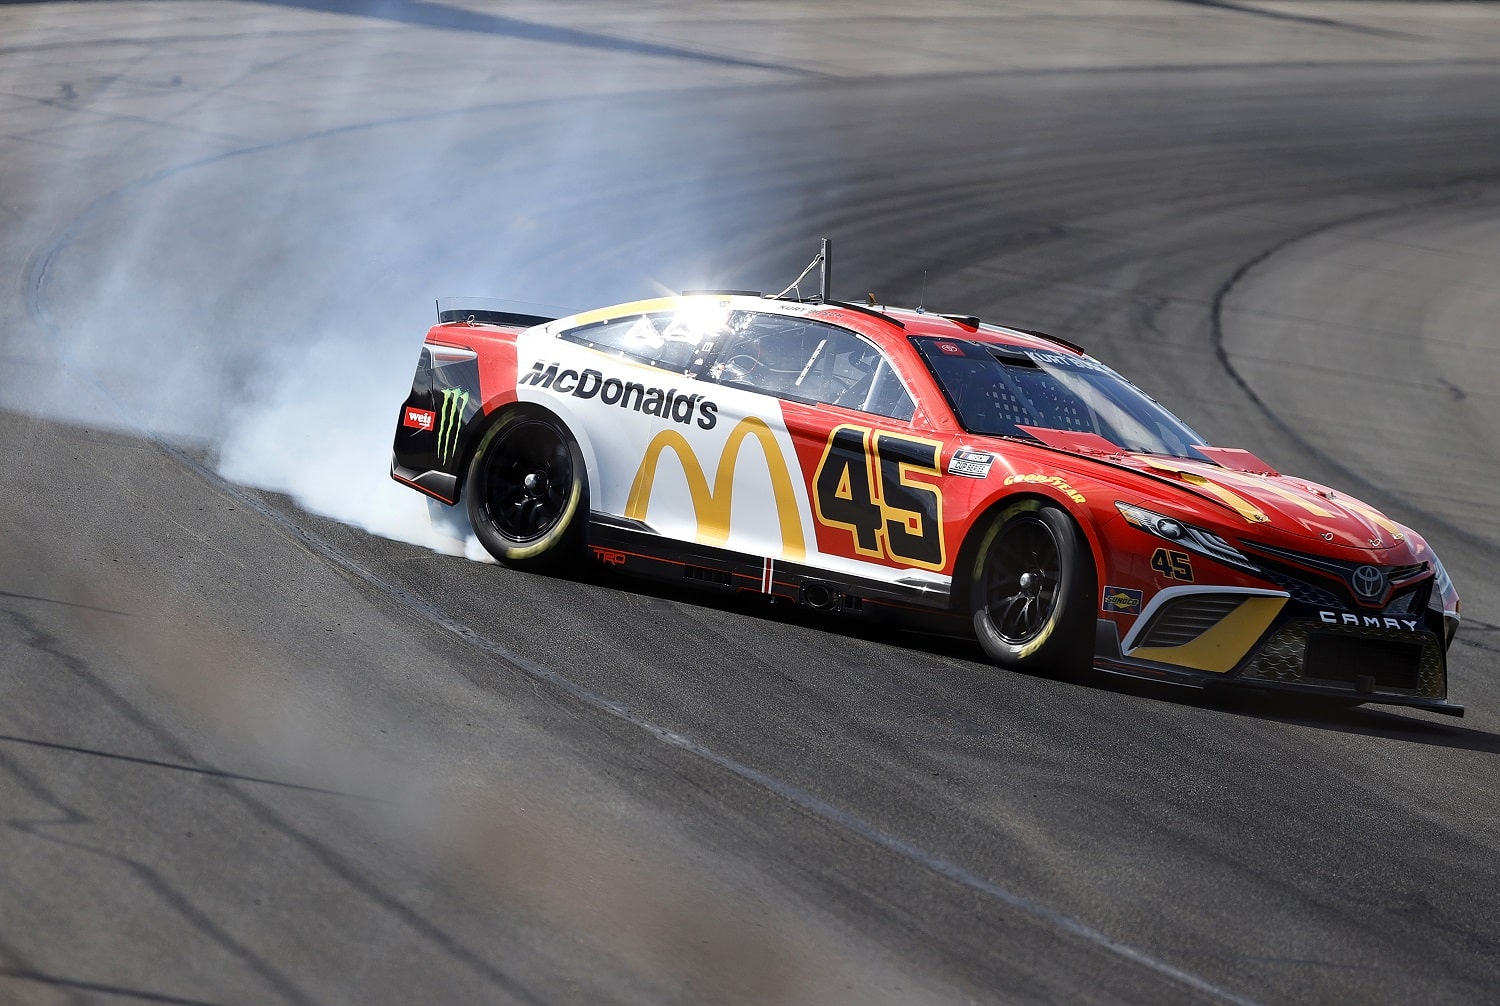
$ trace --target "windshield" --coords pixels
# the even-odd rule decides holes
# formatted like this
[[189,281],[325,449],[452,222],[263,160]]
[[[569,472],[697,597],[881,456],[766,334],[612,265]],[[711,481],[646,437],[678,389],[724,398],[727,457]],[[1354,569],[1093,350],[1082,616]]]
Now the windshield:
[[961,424],[969,433],[1025,437],[1020,425],[1095,434],[1130,452],[1166,455],[1205,460],[1193,447],[1206,442],[1169,412],[1108,367],[1092,359],[1063,353],[936,337],[912,337]]

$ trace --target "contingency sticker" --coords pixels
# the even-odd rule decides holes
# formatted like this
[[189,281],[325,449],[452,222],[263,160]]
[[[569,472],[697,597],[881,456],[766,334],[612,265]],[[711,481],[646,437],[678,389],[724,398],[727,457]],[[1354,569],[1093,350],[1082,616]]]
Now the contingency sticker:
[[1102,596],[1102,610],[1109,613],[1126,614],[1140,614],[1144,594],[1142,590],[1112,586],[1106,586]]
[[979,478],[986,478],[995,458],[992,453],[972,450],[967,448],[959,448],[954,452],[947,469],[948,474]]

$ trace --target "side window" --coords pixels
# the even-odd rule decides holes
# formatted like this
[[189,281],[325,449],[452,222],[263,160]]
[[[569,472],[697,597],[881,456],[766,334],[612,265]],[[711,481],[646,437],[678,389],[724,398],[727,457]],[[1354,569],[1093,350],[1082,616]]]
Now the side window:
[[908,422],[914,411],[914,403],[882,352],[870,341],[846,329],[794,317],[746,312],[735,318],[706,377],[713,381],[799,401],[832,404]]
[[579,327],[559,334],[562,339],[680,373],[688,371],[693,365],[698,347],[706,338],[718,331],[719,325],[694,324],[695,319],[672,313],[659,313],[622,317]]

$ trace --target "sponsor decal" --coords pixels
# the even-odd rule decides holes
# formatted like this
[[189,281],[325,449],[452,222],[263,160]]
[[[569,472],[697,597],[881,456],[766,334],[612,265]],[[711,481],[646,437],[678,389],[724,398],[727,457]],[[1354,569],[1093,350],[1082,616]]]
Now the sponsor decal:
[[1150,564],[1163,578],[1194,582],[1194,577],[1191,560],[1187,554],[1158,547],[1153,555]]
[[1332,625],[1345,625],[1366,628],[1385,628],[1406,631],[1416,631],[1420,625],[1418,620],[1382,616],[1364,615],[1348,612],[1321,610],[1318,615],[1321,622]]
[[959,448],[954,452],[947,469],[948,474],[977,478],[986,478],[995,458],[995,454],[964,448]]
[[938,486],[911,478],[915,474],[940,476],[940,443],[844,423],[832,430],[813,480],[816,519],[825,526],[850,531],[856,554],[906,565],[940,571],[946,564],[942,493]]
[[447,388],[442,391],[441,419],[438,428],[438,440],[437,449],[439,464],[447,464],[455,455],[458,444],[459,432],[470,396],[468,392],[459,388]]
[[1135,615],[1140,613],[1143,599],[1143,590],[1111,586],[1105,586],[1102,598],[1102,610],[1109,613],[1130,614]]
[[406,407],[402,422],[403,426],[425,431],[432,431],[436,423],[437,416],[434,411],[412,407]]
[[1040,364],[1046,364],[1057,367],[1072,369],[1089,370],[1117,376],[1113,370],[1105,365],[1087,356],[1077,357],[1047,351],[1023,350],[1032,360]]
[[[753,438],[759,445],[765,458],[774,493],[784,556],[795,559],[804,559],[806,547],[790,471],[770,427],[759,417],[748,417],[739,421],[729,435],[720,455],[712,487],[698,458],[686,438],[675,429],[662,430],[653,437],[632,483],[623,515],[634,520],[645,520],[661,456],[668,450],[675,453],[684,473],[695,515],[697,540],[706,544],[724,545],[729,537],[734,474],[741,448],[747,439]],[[699,401],[698,408],[714,403]]]
[[1064,480],[1056,476],[1033,473],[1027,474],[1013,474],[1006,477],[1004,484],[1008,486],[1019,484],[1043,484],[1052,486],[1060,491],[1074,502],[1080,504],[1086,502],[1085,497]]
[[937,347],[943,354],[961,356],[965,355],[964,350],[957,344],[950,342],[937,342]]
[[518,385],[546,388],[584,400],[597,400],[604,404],[668,419],[687,426],[696,419],[697,425],[704,430],[713,429],[717,422],[718,404],[699,394],[683,394],[675,389],[646,386],[642,383],[605,376],[601,371],[590,369],[560,369],[560,364],[537,361],[526,375],[520,378]]
[[623,552],[606,548],[601,546],[589,546],[598,561],[607,565],[618,566],[624,565],[627,560],[627,555]]

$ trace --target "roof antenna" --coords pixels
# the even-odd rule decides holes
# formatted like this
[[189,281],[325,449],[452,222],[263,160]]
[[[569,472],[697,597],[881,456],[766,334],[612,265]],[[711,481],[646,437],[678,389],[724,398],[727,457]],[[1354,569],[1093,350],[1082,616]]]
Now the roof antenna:
[[821,238],[821,246],[819,256],[821,266],[820,275],[820,300],[827,305],[831,299],[831,238]]
[[924,270],[921,292],[918,305],[916,309],[918,313],[925,313],[925,289],[928,273]]

